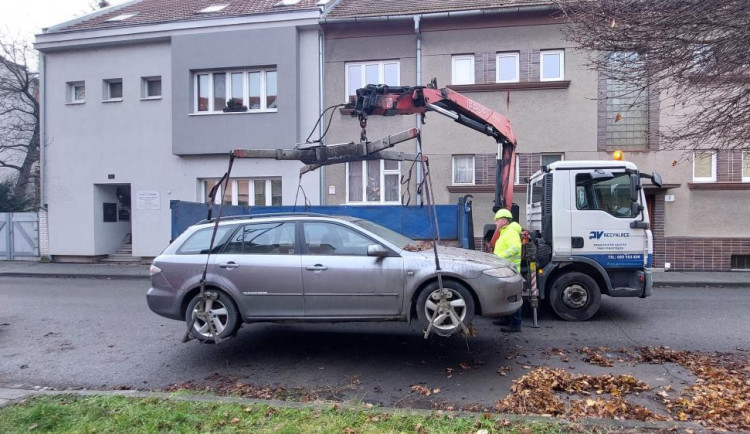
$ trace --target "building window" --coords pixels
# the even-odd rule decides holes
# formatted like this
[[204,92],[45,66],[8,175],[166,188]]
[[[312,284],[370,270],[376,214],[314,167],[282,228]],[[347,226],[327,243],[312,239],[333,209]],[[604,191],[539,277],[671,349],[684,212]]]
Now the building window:
[[544,50],[540,52],[540,81],[557,81],[564,80],[564,50]]
[[67,82],[67,103],[72,103],[76,104],[85,102],[85,81],[78,81],[76,82]]
[[564,160],[564,155],[560,153],[553,153],[555,154],[549,153],[551,154],[541,154],[540,159],[540,167],[542,167],[546,166],[555,162]]
[[471,55],[452,56],[452,84],[457,85],[475,84],[474,61],[474,56]]
[[707,151],[705,152],[697,152],[693,154],[693,182],[716,182],[716,151]]
[[[625,150],[629,149],[644,150],[649,148],[649,135],[650,125],[648,88],[645,82],[639,83],[626,82],[611,76],[603,78],[604,82],[600,84],[605,86],[606,97],[603,103],[606,113],[606,120],[605,143],[609,149]],[[642,61],[636,53],[630,52],[617,52],[609,55],[607,60],[609,69],[625,72],[635,64]]]
[[473,155],[457,155],[453,157],[453,167],[452,171],[453,175],[453,185],[473,185],[475,182],[474,172],[475,164],[475,160]]
[[277,111],[277,99],[278,87],[276,70],[259,70],[221,71],[194,74],[194,112],[197,113]]
[[498,53],[496,60],[496,83],[506,83],[519,82],[519,52],[511,52],[509,53]]
[[400,162],[388,160],[367,160],[367,161],[347,163],[347,202],[352,203],[400,203]]
[[750,182],[750,151],[742,151],[742,182]]
[[392,86],[400,86],[400,65],[398,61],[381,61],[379,62],[357,63],[346,64],[346,102],[352,101],[356,94],[357,89],[364,87],[368,84],[384,84]]
[[141,86],[141,99],[160,99],[162,95],[162,84],[161,77],[157,76],[155,77],[142,77]]
[[103,81],[103,101],[122,101],[123,97],[123,86],[122,79],[108,79]]
[[[281,179],[261,179],[239,178],[231,178],[228,184],[226,193],[222,191],[223,185],[218,188],[214,203],[218,204],[222,202],[227,205],[254,206],[282,206],[282,183]],[[202,181],[202,195],[204,202],[208,203],[211,190],[220,179],[207,179]]]

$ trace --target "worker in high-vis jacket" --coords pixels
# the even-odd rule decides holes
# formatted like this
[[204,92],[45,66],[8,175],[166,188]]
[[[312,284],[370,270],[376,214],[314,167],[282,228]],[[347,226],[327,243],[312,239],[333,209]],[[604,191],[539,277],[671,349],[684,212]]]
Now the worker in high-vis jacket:
[[[522,248],[521,237],[522,227],[516,222],[514,222],[511,212],[507,209],[500,209],[495,213],[496,235],[493,249],[493,253],[500,258],[506,259],[512,263],[520,274]],[[504,325],[500,331],[512,333],[521,331],[522,317],[520,307],[511,317],[498,320],[493,323],[497,325]]]

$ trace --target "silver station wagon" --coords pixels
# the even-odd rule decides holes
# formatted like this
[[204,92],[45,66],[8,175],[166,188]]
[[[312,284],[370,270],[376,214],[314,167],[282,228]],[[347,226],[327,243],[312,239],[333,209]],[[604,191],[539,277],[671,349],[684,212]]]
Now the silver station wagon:
[[[441,269],[442,291],[439,284],[433,248],[420,243],[370,221],[351,217],[301,213],[226,217],[219,224],[212,253],[207,255],[215,223],[208,222],[191,226],[154,260],[151,270],[151,286],[147,293],[148,305],[153,312],[172,319],[186,321],[192,337],[203,342],[216,342],[235,335],[242,323],[288,321],[309,322],[418,320],[423,326],[440,335],[448,336],[468,325],[474,316],[495,317],[511,314],[521,307],[522,278],[510,263],[491,254],[458,248],[440,246],[437,250]],[[207,260],[205,307],[200,302],[200,283]]]

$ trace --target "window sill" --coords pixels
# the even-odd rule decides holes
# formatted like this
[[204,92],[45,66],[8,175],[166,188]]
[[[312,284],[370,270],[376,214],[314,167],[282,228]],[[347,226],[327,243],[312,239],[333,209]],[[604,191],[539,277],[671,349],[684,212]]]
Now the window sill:
[[221,116],[228,115],[242,115],[264,113],[277,113],[279,109],[268,109],[264,110],[251,110],[239,112],[224,112],[222,111],[208,112],[190,113],[189,116],[213,116],[217,115]]
[[570,81],[561,80],[559,81],[518,82],[514,83],[489,83],[481,84],[459,85],[448,85],[447,87],[458,92],[492,92],[499,91],[522,90],[537,90],[560,89],[567,89],[570,85]]
[[66,105],[80,105],[85,104],[85,100],[83,101],[71,101],[66,103]]
[[750,190],[750,182],[691,182],[687,184],[689,189],[694,190]]
[[104,103],[108,103],[121,102],[124,100],[121,98],[115,98],[111,99],[107,99],[102,101]]
[[139,99],[142,101],[146,101],[161,100],[162,98],[162,96],[153,96],[149,97],[143,97]]

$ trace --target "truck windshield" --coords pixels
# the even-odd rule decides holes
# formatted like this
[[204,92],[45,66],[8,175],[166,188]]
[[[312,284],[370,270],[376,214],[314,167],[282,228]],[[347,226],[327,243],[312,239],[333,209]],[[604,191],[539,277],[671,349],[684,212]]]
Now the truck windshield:
[[598,210],[606,212],[618,218],[634,218],[629,195],[630,187],[630,178],[626,173],[598,174],[594,176],[590,173],[582,173],[576,175],[576,208],[579,210]]

